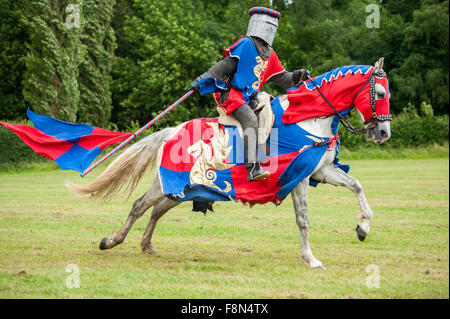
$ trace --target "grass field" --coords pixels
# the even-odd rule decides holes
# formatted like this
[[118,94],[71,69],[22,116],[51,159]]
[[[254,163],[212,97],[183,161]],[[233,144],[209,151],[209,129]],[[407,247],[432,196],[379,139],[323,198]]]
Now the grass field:
[[[75,172],[57,170],[26,172],[0,175],[0,298],[449,298],[449,160],[441,159],[352,160],[344,162],[352,165],[351,174],[362,183],[375,215],[370,233],[365,242],[359,242],[354,231],[358,221],[359,207],[353,194],[347,189],[324,185],[309,190],[310,241],[314,255],[324,263],[325,270],[309,270],[300,258],[298,232],[290,197],[278,208],[271,205],[249,208],[237,203],[216,203],[214,213],[203,214],[191,212],[190,203],[180,205],[162,218],[155,231],[153,244],[160,254],[150,256],[140,253],[140,240],[149,217],[148,213],[138,220],[123,244],[109,251],[99,251],[99,241],[122,225],[135,198],[141,195],[150,185],[151,175],[147,174],[129,201],[122,198],[102,206],[76,198],[64,186],[64,180],[83,182]],[[80,270],[80,288],[68,289],[65,278],[74,275],[65,268],[74,263]],[[379,268],[379,288],[369,288],[365,281],[374,274],[365,270],[370,264]]]

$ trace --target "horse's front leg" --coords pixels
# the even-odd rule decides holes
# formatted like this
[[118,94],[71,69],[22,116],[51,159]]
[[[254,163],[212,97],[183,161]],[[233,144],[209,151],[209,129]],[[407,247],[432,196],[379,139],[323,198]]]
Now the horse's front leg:
[[325,167],[321,169],[312,176],[314,179],[324,181],[333,185],[338,186],[343,186],[353,191],[356,196],[361,208],[360,222],[357,226],[356,231],[358,237],[360,241],[363,241],[366,237],[370,229],[370,224],[373,217],[373,213],[367,201],[362,187],[358,180],[347,174],[339,168],[331,165]]
[[296,221],[299,228],[300,234],[301,256],[304,261],[309,267],[314,268],[318,268],[322,269],[324,268],[321,262],[314,257],[311,250],[309,245],[308,234],[308,225],[309,227],[307,208],[307,193],[309,182],[309,178],[305,178],[293,189],[291,193],[296,216]]

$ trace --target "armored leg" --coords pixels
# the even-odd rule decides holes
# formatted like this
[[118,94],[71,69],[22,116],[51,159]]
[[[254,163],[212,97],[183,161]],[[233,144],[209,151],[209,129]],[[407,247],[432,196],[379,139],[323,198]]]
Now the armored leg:
[[234,111],[233,114],[240,122],[243,130],[244,154],[244,160],[246,164],[248,175],[248,180],[253,181],[267,178],[270,174],[270,173],[262,169],[258,157],[258,121],[257,117],[252,109],[246,104],[244,104]]

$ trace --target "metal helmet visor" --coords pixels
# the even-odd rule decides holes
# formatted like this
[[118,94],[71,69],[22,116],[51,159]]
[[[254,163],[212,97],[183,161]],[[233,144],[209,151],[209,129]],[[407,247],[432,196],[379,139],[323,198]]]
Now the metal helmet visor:
[[260,38],[268,44],[272,46],[273,41],[278,28],[278,18],[265,14],[260,14],[254,13],[251,17],[248,26],[247,32],[246,36],[252,36]]

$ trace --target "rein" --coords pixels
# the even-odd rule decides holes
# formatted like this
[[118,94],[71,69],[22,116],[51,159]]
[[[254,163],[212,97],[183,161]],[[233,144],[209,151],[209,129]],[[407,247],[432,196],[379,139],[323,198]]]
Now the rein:
[[392,115],[383,115],[377,116],[376,113],[375,83],[375,76],[385,77],[386,73],[381,70],[377,72],[374,70],[370,76],[365,82],[355,95],[352,100],[352,107],[354,107],[354,102],[356,98],[366,85],[370,82],[370,102],[372,110],[373,116],[369,119],[365,121],[362,129],[357,129],[335,108],[323,94],[318,86],[311,77],[310,75],[307,75],[308,78],[313,84],[321,96],[324,100],[333,110],[335,114],[339,116],[345,128],[350,132],[356,135],[359,134],[364,134],[368,128],[372,128],[376,126],[378,121],[392,120]]

